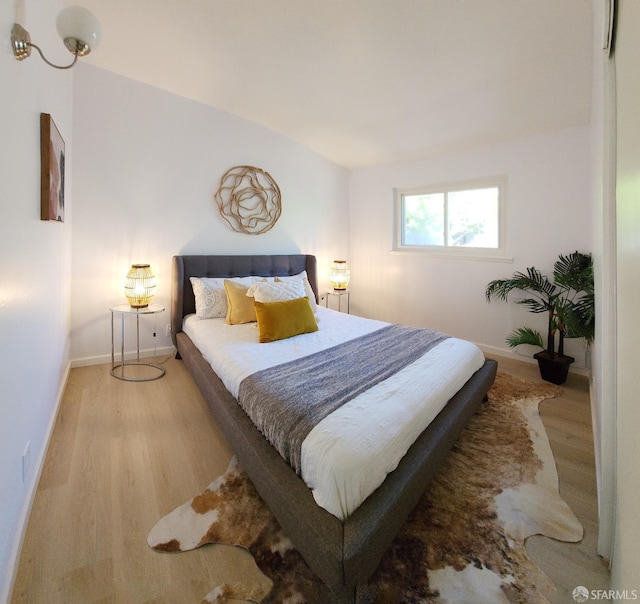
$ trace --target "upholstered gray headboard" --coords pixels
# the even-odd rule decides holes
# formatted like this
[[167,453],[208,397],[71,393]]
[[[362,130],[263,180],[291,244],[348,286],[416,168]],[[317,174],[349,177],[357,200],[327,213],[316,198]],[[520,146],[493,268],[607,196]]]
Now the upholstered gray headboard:
[[171,330],[173,343],[176,344],[176,334],[182,330],[183,317],[195,312],[195,299],[189,278],[193,276],[198,277],[239,277],[257,275],[266,277],[295,275],[306,271],[311,286],[318,298],[316,257],[312,255],[303,255],[186,255],[173,257],[171,295]]

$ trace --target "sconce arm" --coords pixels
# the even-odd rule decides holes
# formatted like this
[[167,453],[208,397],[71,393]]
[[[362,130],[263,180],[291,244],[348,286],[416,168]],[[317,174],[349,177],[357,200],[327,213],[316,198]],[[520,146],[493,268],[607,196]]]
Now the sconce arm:
[[74,52],[74,59],[70,64],[65,66],[61,66],[54,64],[47,59],[44,55],[41,49],[36,45],[28,41],[27,45],[37,50],[44,62],[48,64],[48,65],[57,69],[63,70],[72,68],[78,60],[78,51]]

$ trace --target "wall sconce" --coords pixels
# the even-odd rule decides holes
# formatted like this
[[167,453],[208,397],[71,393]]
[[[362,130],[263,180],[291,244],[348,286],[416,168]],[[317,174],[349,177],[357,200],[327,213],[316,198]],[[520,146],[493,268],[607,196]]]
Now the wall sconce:
[[17,60],[23,60],[31,55],[31,48],[35,48],[39,53],[42,59],[49,65],[57,69],[68,69],[74,66],[79,56],[85,56],[100,43],[101,35],[101,27],[97,18],[88,10],[79,6],[70,6],[65,8],[59,13],[56,22],[58,32],[67,48],[74,56],[72,63],[65,66],[58,66],[47,60],[39,47],[31,42],[30,35],[20,24],[14,23],[11,36],[13,52]]
[[349,284],[350,278],[350,270],[345,260],[334,260],[330,269],[329,278],[331,284],[334,290],[341,291],[346,290]]
[[154,275],[149,264],[133,264],[127,274],[124,287],[125,295],[133,309],[147,308],[155,293],[156,284]]

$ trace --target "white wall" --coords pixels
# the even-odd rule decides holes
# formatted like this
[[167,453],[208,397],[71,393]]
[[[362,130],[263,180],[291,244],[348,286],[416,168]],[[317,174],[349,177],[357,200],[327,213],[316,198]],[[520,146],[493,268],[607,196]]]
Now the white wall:
[[[0,3],[0,32],[3,50],[0,54],[0,130],[2,137],[0,148],[0,196],[2,207],[0,226],[0,428],[0,600],[4,602],[9,589],[18,548],[48,436],[68,367],[68,354],[72,166],[67,163],[66,211],[64,223],[40,221],[40,177],[39,116],[41,112],[51,113],[65,141],[67,157],[73,148],[71,111],[72,91],[70,74],[48,68],[35,53],[22,63],[15,60],[10,49],[10,32],[14,21],[18,21],[30,31],[33,41],[50,50],[52,60],[67,61],[70,56],[58,38],[55,28],[55,18],[63,3],[27,1]],[[30,443],[30,471],[23,482],[22,459],[27,443]]]
[[[496,301],[489,304],[484,300],[487,282],[533,265],[550,274],[558,254],[578,250],[589,253],[592,246],[590,163],[590,129],[586,127],[559,131],[412,163],[356,170],[350,174],[351,232],[349,258],[352,269],[352,311],[358,314],[419,326],[431,327],[474,341],[494,350],[509,354],[504,339],[513,329],[525,325],[545,329],[544,318],[527,312],[515,304]],[[468,180],[495,175],[507,175],[509,252],[514,262],[497,262],[434,258],[418,253],[392,251],[393,219],[393,189]],[[583,346],[578,340],[567,344],[567,353],[576,355],[576,366],[584,364]]]
[[635,0],[620,0],[615,55],[617,107],[617,322],[617,415],[616,528],[612,572],[612,587],[618,590],[640,590],[640,517],[638,513],[640,498],[640,473],[637,468],[640,457],[640,440],[638,436],[640,424],[640,407],[638,392],[638,346],[640,294],[640,120],[638,113],[640,98],[640,80],[637,61],[640,50],[640,41],[637,34],[640,24],[640,4]]
[[[171,256],[184,253],[315,253],[322,272],[333,258],[346,255],[348,230],[347,197],[347,171],[274,132],[221,111],[93,67],[81,65],[76,70],[74,82],[74,175],[73,276],[71,356],[75,364],[108,360],[111,351],[109,305],[125,302],[120,284],[132,262],[150,262],[160,280],[155,301],[167,305],[167,312],[157,318],[157,322],[141,320],[141,347],[147,350],[171,345],[165,334],[168,315]],[[259,236],[235,233],[219,215],[213,198],[223,174],[235,165],[253,165],[267,170],[278,184],[282,195],[282,215],[273,229]],[[151,333],[156,324],[158,336],[154,342]]]

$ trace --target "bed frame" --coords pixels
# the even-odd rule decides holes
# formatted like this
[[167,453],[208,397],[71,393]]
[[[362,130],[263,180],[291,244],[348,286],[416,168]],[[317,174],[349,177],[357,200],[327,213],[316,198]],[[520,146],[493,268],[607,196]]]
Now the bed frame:
[[182,358],[202,393],[213,415],[260,494],[309,566],[328,589],[328,600],[333,604],[364,602],[372,597],[366,584],[389,545],[425,490],[428,483],[493,383],[497,365],[495,361],[487,360],[417,439],[398,466],[372,495],[345,520],[341,520],[317,505],[310,490],[256,428],[182,329],[183,316],[195,312],[195,301],[189,277],[289,276],[306,270],[310,284],[318,297],[315,255],[209,256],[186,255],[173,257],[171,315],[172,338],[177,350],[177,358]]

